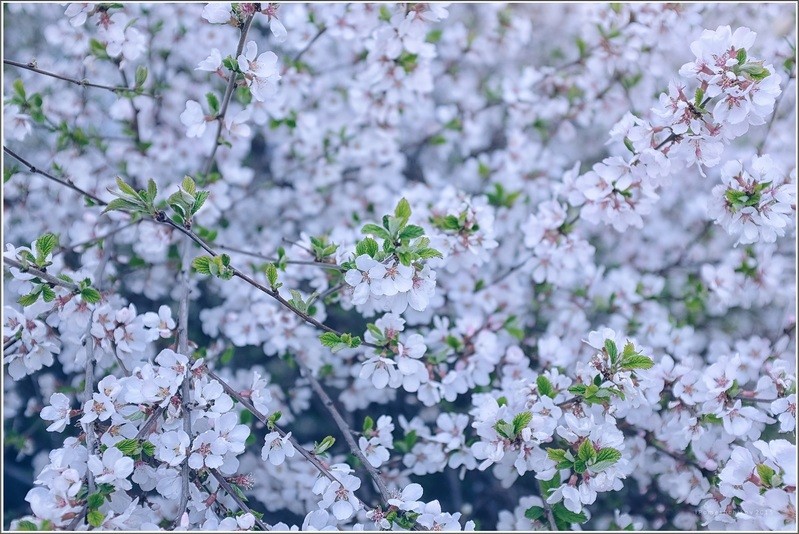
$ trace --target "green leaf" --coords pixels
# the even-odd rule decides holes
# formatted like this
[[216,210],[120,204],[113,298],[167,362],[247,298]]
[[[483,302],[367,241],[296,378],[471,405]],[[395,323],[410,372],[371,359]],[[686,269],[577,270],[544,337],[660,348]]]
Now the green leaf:
[[564,521],[568,523],[582,523],[587,520],[587,516],[583,513],[575,513],[569,510],[561,503],[557,503],[552,506],[552,510],[555,517]]
[[399,239],[414,239],[423,236],[425,232],[423,228],[419,226],[415,225],[409,225],[399,232]]
[[90,510],[93,509],[98,509],[104,503],[105,499],[102,493],[97,492],[88,496],[87,501],[87,506]]
[[319,339],[323,346],[329,347],[331,348],[341,343],[341,339],[337,334],[330,332],[326,332],[321,335]]
[[736,60],[737,58],[738,65],[742,65],[746,62],[747,56],[747,51],[744,49],[739,49],[736,55]]
[[756,469],[758,476],[761,480],[767,486],[772,486],[772,480],[775,474],[775,470],[768,466],[764,464],[757,464]]
[[314,448],[313,453],[317,455],[322,454],[332,447],[335,442],[335,438],[329,435],[328,435],[317,445]]
[[17,302],[24,307],[30,306],[36,302],[41,291],[41,285],[39,288],[34,290],[30,293],[22,296],[17,299]]
[[138,440],[134,438],[128,438],[120,441],[114,446],[127,456],[137,456],[140,452],[140,445]]
[[416,254],[422,259],[439,258],[443,258],[442,253],[435,249],[431,248],[424,248],[416,250]]
[[13,83],[13,87],[15,94],[19,97],[22,102],[27,102],[26,94],[23,81],[20,79],[15,79]]
[[208,275],[212,274],[210,266],[211,264],[211,258],[208,256],[201,256],[194,259],[192,263],[193,267],[198,273]]
[[514,426],[503,419],[499,419],[493,427],[498,434],[504,438],[513,440],[515,438],[514,433]]
[[621,452],[611,447],[601,448],[596,454],[596,457],[593,463],[588,467],[594,472],[599,472],[615,464],[621,457]]
[[568,389],[569,392],[574,394],[577,395],[584,396],[587,390],[587,386],[584,384],[575,384],[577,385],[570,386]]
[[37,239],[35,243],[37,254],[41,260],[42,260],[54,250],[58,245],[59,241],[58,237],[51,233],[46,233]]
[[152,443],[148,441],[144,441],[142,444],[142,450],[143,454],[148,455],[146,456],[154,457],[155,451],[155,445]]
[[105,59],[109,57],[106,51],[106,46],[96,39],[91,39],[89,42],[90,53],[98,58]]
[[134,188],[122,180],[118,175],[116,178],[116,182],[121,192],[129,196],[134,198],[138,198],[138,195]]
[[395,209],[394,214],[397,218],[404,222],[407,222],[411,215],[411,210],[410,206],[408,202],[404,197],[398,203]]
[[377,237],[384,239],[391,239],[391,237],[387,230],[382,227],[372,223],[365,224],[361,230],[361,232],[365,234],[371,234]]
[[90,525],[94,527],[100,527],[102,524],[105,518],[104,514],[97,510],[92,510],[87,513],[87,520]]
[[151,178],[148,181],[147,191],[149,200],[152,202],[154,201],[157,195],[157,186],[155,181]]
[[577,455],[578,459],[588,462],[596,457],[596,452],[592,444],[590,439],[584,439],[577,451]]
[[618,351],[617,347],[615,343],[612,339],[606,339],[604,343],[604,347],[609,357],[612,364],[615,364],[618,358]]
[[43,284],[41,294],[42,292],[42,297],[45,302],[51,302],[55,299],[56,295],[53,289],[49,286]]
[[552,384],[548,378],[544,375],[539,375],[536,381],[537,386],[539,394],[551,398],[553,398],[557,395]]
[[270,286],[273,290],[277,289],[277,284],[278,274],[277,267],[272,263],[267,263],[265,267],[265,273],[269,282]]
[[370,416],[366,416],[364,420],[363,427],[362,426],[364,434],[368,434],[374,427],[374,421]]
[[135,76],[135,87],[142,87],[146,81],[148,76],[148,70],[144,65],[140,65],[136,67]]
[[653,367],[654,363],[649,357],[638,354],[622,358],[621,364],[622,368],[627,369],[649,369]]
[[537,520],[543,516],[545,511],[542,507],[534,506],[527,509],[524,514],[525,517],[533,521]]
[[81,297],[85,302],[93,304],[99,302],[101,298],[101,293],[96,289],[89,287],[81,289],[80,293]]
[[533,417],[531,412],[528,411],[519,413],[515,416],[512,423],[513,427],[513,435],[518,436],[522,430],[529,424]]
[[205,95],[209,108],[211,116],[217,116],[220,111],[220,104],[217,96],[213,92],[209,92]]
[[142,205],[136,202],[121,198],[117,198],[110,201],[105,208],[101,214],[104,214],[110,211],[119,211],[134,212],[141,211]]
[[20,520],[17,525],[20,531],[37,531],[38,529],[36,524],[28,520]]
[[373,258],[377,253],[379,249],[377,242],[373,238],[367,237],[357,243],[356,248],[356,256],[360,256],[365,254]]
[[203,190],[198,192],[195,197],[195,201],[191,207],[191,213],[192,215],[197,213],[203,205],[211,192]]

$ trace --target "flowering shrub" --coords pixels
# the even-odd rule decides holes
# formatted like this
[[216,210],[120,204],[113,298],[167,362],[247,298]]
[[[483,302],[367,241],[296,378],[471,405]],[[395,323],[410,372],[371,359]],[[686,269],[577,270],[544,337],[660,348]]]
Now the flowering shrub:
[[796,529],[796,266],[795,7],[787,4],[233,4],[84,4],[4,4],[4,309],[3,314],[4,526],[19,530],[151,530]]

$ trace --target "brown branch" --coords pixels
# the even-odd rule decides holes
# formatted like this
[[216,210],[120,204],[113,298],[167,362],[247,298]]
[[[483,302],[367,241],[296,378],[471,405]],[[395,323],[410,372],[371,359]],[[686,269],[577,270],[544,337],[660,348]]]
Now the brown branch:
[[385,505],[388,506],[388,500],[392,498],[391,493],[382,477],[375,467],[367,459],[354,439],[352,431],[349,426],[335,406],[335,404],[308,368],[299,359],[295,359],[300,367],[302,373],[309,381],[312,388],[316,393],[332,417],[334,421],[341,431],[350,448],[352,453],[357,457],[364,466],[375,484]]
[[238,495],[236,491],[231,486],[220,472],[215,469],[209,469],[210,472],[218,482],[223,489],[228,493],[242,510],[253,515],[256,524],[263,530],[271,530],[247,505]]
[[163,413],[166,409],[160,406],[153,411],[153,412],[145,423],[139,431],[135,437],[135,439],[142,439],[147,433],[157,420]]
[[322,26],[314,37],[292,58],[291,63],[296,64],[301,58],[312,46],[327,30],[327,26]]
[[4,257],[3,262],[8,265],[20,269],[20,271],[32,274],[48,283],[49,284],[63,287],[73,292],[79,291],[79,287],[78,285],[53,276],[30,265],[26,267],[15,259]]
[[7,59],[3,59],[4,64],[24,69],[40,74],[58,79],[80,86],[97,88],[107,90],[115,93],[128,92],[133,92],[139,95],[147,96],[153,98],[160,98],[160,96],[151,93],[139,92],[137,88],[115,86],[93,83],[85,79],[80,80],[40,69],[36,67],[35,62],[23,63]]
[[[268,417],[255,408],[249,400],[233,388],[213,371],[206,366],[205,371],[209,377],[215,380],[221,384],[225,392],[236,400],[265,425],[269,426]],[[289,436],[289,440],[293,447],[323,475],[331,481],[340,483],[328,468],[313,454],[302,446],[293,436]],[[286,437],[287,433],[276,425],[272,425],[272,428],[279,433],[281,437]]]
[[[184,240],[182,244],[181,257],[181,295],[179,304],[177,337],[178,341],[178,353],[189,357],[188,340],[188,316],[190,287],[189,282],[190,258],[190,240]],[[184,371],[184,375],[181,385],[181,407],[183,419],[183,429],[190,440],[192,436],[191,415],[188,406],[191,401],[191,389],[190,385],[191,365],[189,361]],[[190,496],[189,491],[189,481],[190,471],[188,463],[188,454],[181,465],[181,478],[182,486],[181,497],[175,521],[178,522],[187,507]]]
[[[213,147],[204,164],[202,174],[207,175],[210,171],[213,165],[216,152],[220,143],[221,133],[224,126],[224,119],[236,84],[237,72],[231,72],[230,77],[222,102],[219,114],[216,118],[218,122],[217,129],[215,135]],[[234,58],[238,58],[241,54],[243,50],[248,32],[254,18],[254,14],[248,16],[243,25],[240,38]]]
[[47,172],[39,169],[29,162],[5,146],[3,146],[3,151],[24,165],[28,167],[29,172],[41,175],[47,178],[71,189],[89,198],[99,205],[105,206],[107,203],[90,193],[76,186],[72,183],[70,181],[58,178]]

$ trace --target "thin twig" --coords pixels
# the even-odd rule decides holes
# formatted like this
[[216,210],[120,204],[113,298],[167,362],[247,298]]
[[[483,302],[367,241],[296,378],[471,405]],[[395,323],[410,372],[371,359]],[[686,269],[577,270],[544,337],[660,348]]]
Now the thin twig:
[[[263,254],[221,244],[218,244],[217,247],[224,250],[262,259],[270,262],[277,263],[279,259],[269,256]],[[284,263],[288,264],[305,265],[319,267],[324,269],[328,269],[341,271],[343,269],[339,265],[324,262],[303,260],[284,260]]]
[[29,172],[41,175],[47,178],[71,189],[93,200],[94,202],[103,206],[107,205],[107,203],[90,193],[76,186],[72,183],[70,181],[58,178],[47,172],[39,169],[29,162],[5,146],[3,146],[3,151],[24,165],[28,167]]
[[[181,255],[181,293],[178,316],[178,353],[189,357],[188,342],[188,314],[190,286],[189,281],[190,255],[190,240],[183,239]],[[190,440],[192,436],[191,415],[189,408],[191,401],[191,389],[190,384],[191,366],[187,364],[181,386],[181,405],[183,420],[183,429]],[[189,473],[188,454],[182,463],[181,472],[182,489],[180,502],[175,520],[178,521],[186,509],[189,501]]]
[[545,511],[550,528],[554,531],[559,530],[551,507],[547,501],[547,496],[543,490],[543,487],[540,480],[536,479],[536,483],[539,491],[539,493],[542,499],[543,507]]
[[140,439],[144,438],[147,433],[157,420],[161,416],[165,410],[165,407],[158,406],[153,412],[148,419],[141,428],[135,437],[136,439]]
[[364,466],[375,484],[380,494],[382,500],[388,507],[388,500],[392,498],[391,493],[382,477],[375,467],[370,463],[354,439],[352,433],[351,429],[335,406],[335,404],[308,368],[301,361],[297,360],[303,374],[309,381],[312,388],[319,397],[325,407],[332,416],[334,421],[341,431],[350,448],[352,453],[357,457]]
[[[94,352],[95,346],[94,339],[91,333],[93,323],[94,309],[92,309],[89,318],[84,338],[86,345],[85,381],[84,392],[85,401],[89,401],[93,398],[94,386]],[[93,454],[95,446],[95,434],[94,421],[91,421],[86,424],[85,430],[86,436],[86,445],[89,456]],[[96,488],[95,483],[94,476],[90,468],[86,472],[88,491],[89,495],[93,494]]]
[[[220,111],[216,119],[218,123],[215,135],[213,147],[204,164],[202,174],[207,176],[213,165],[216,152],[220,143],[221,133],[224,126],[224,120],[236,83],[236,73],[232,72],[222,101]],[[242,52],[245,44],[246,38],[254,17],[254,14],[248,16],[243,25],[240,38],[234,58],[237,58]]]
[[20,269],[20,271],[27,273],[32,274],[50,284],[60,286],[70,290],[71,291],[76,292],[80,289],[78,285],[53,276],[30,265],[26,267],[15,259],[4,257],[3,262],[7,265]]
[[11,336],[9,340],[6,341],[3,345],[3,351],[7,350],[17,342],[21,340],[21,335],[24,328],[21,328]]
[[105,234],[80,242],[73,244],[61,246],[53,253],[54,256],[67,251],[75,251],[77,248],[85,246],[92,245],[112,236],[132,226],[134,226],[147,219],[137,219],[111,230]]
[[[308,314],[298,309],[281,296],[278,291],[273,290],[261,284],[242,271],[230,264],[233,275],[243,280],[276,300],[296,315],[300,317],[306,322],[322,330],[341,336],[343,333],[326,325]],[[193,232],[174,222],[167,218],[163,223],[169,225],[188,236],[210,254],[215,257],[220,255],[215,251]],[[360,345],[379,349],[385,348],[383,346],[364,341]]]
[[322,26],[312,39],[292,58],[291,63],[296,64],[301,58],[312,46],[327,30],[327,26]]
[[[209,377],[221,384],[226,393],[236,400],[265,425],[269,425],[268,417],[255,408],[250,401],[232,387],[224,380],[212,370],[206,367],[205,370]],[[289,440],[293,447],[307,460],[318,469],[320,473],[333,482],[340,482],[324,464],[314,455],[300,444],[293,436],[289,436]],[[272,426],[282,437],[286,437],[287,433],[276,425]]]
[[126,92],[134,92],[138,95],[147,96],[153,98],[161,98],[153,93],[138,92],[137,88],[115,86],[93,83],[85,79],[81,80],[69,77],[40,69],[32,62],[27,64],[7,59],[3,59],[4,64],[20,68],[68,82],[80,86],[97,88],[107,90],[115,93]]
[[233,499],[242,510],[253,515],[256,524],[263,530],[271,530],[247,505],[238,495],[236,491],[232,488],[225,478],[215,469],[209,469],[210,473],[214,476],[220,485]]

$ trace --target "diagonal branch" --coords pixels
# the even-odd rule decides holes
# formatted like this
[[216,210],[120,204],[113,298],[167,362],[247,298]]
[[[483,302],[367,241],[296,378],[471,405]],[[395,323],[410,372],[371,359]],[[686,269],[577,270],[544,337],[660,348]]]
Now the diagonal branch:
[[3,151],[27,167],[28,167],[29,172],[41,175],[47,178],[71,189],[89,198],[98,204],[105,206],[107,203],[94,195],[74,185],[71,181],[55,177],[55,176],[36,167],[26,160],[5,146],[3,146]]
[[15,259],[4,257],[3,262],[8,265],[20,269],[20,271],[32,274],[50,284],[63,287],[71,291],[76,292],[80,290],[78,285],[53,276],[30,265],[26,267]]
[[41,69],[37,67],[35,62],[23,63],[7,59],[3,59],[4,64],[24,69],[40,74],[62,80],[83,87],[90,87],[102,89],[117,93],[133,92],[137,94],[155,98],[160,98],[160,96],[150,93],[143,92],[139,93],[137,88],[113,86],[89,82],[87,79],[79,79],[71,78],[66,76]]
[[363,453],[358,445],[354,440],[352,430],[337,409],[333,401],[307,367],[297,359],[299,365],[302,373],[310,382],[311,386],[322,401],[324,405],[341,431],[350,448],[352,453],[357,457],[364,466],[375,484],[381,496],[381,500],[388,506],[388,500],[392,498],[391,493],[382,477],[375,467],[371,464]]
[[239,496],[237,492],[232,487],[218,470],[214,469],[209,469],[210,472],[218,482],[223,489],[229,494],[242,510],[253,515],[256,524],[264,531],[271,530],[249,507]]

